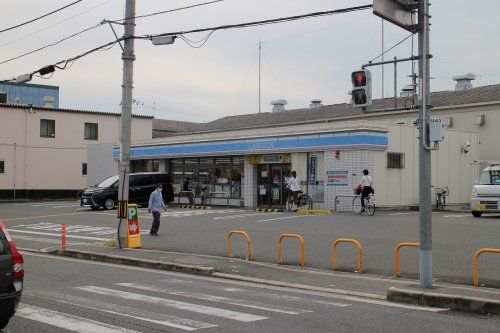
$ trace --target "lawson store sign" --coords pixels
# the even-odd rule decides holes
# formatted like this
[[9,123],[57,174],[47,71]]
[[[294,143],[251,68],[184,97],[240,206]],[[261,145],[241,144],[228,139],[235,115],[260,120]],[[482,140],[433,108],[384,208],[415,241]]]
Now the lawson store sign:
[[[215,154],[219,155],[224,154],[243,154],[304,151],[308,151],[344,148],[342,149],[355,148],[378,149],[387,149],[388,141],[387,133],[373,132],[347,132],[349,133],[329,134],[302,135],[261,139],[230,140],[193,143],[135,147],[131,151],[131,159],[169,157],[196,156],[205,156]],[[118,159],[120,155],[119,149],[115,149],[113,153],[113,158]]]

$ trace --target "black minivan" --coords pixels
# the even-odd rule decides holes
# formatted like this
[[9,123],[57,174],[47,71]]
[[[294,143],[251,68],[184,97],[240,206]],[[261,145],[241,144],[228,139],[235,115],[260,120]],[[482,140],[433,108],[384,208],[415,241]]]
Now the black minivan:
[[[171,183],[171,178],[169,173],[155,172],[143,172],[139,173],[132,173],[129,177],[129,202],[141,205],[147,205],[149,200],[150,195],[155,189],[157,184],[162,184],[163,188],[163,195],[165,203],[174,202],[173,189]],[[119,176],[115,175],[108,178],[96,185],[88,188],[82,191],[81,202],[81,206],[89,206],[93,209],[98,209],[102,207],[109,210],[115,208],[118,200],[118,184]]]

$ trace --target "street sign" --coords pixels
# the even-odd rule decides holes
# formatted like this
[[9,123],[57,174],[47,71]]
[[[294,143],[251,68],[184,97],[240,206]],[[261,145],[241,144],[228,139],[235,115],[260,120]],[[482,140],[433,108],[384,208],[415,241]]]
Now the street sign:
[[127,248],[141,248],[141,239],[139,223],[138,216],[138,208],[136,204],[129,204],[127,210],[128,214],[127,235]]
[[373,13],[378,16],[402,28],[411,32],[415,32],[417,28],[417,22],[415,12],[412,10],[410,5],[415,3],[414,1],[408,0],[373,0]]

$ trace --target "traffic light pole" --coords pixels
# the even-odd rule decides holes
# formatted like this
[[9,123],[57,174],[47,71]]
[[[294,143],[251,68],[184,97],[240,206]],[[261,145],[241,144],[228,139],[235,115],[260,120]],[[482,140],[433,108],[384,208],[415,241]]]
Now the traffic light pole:
[[[122,91],[122,99],[121,104],[122,108],[120,121],[121,125],[120,153],[119,170],[119,182],[118,201],[128,203],[129,185],[131,126],[132,100],[133,78],[133,61],[135,60],[134,49],[134,39],[129,37],[134,36],[135,32],[135,0],[126,0],[126,5],[124,27],[124,49],[122,54],[123,66]],[[120,223],[118,229],[118,241],[120,249],[127,242],[127,223]]]
[[420,257],[420,285],[424,288],[432,288],[432,232],[431,209],[431,152],[428,139],[429,110],[430,106],[430,80],[429,57],[429,0],[418,0],[418,26],[419,60],[420,95],[419,120],[419,199],[420,249],[419,253]]

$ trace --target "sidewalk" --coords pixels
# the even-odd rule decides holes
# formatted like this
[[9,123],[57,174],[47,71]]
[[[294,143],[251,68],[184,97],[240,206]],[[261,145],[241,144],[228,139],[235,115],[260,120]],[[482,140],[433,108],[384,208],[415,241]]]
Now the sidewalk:
[[189,273],[206,275],[221,278],[285,287],[301,289],[376,300],[385,300],[454,309],[464,311],[484,313],[500,313],[500,289],[435,283],[433,289],[429,290],[420,289],[419,281],[353,273],[338,272],[251,261],[242,259],[153,250],[133,249],[120,249],[90,244],[69,246],[66,250],[60,250],[57,246],[41,249],[25,249],[25,250],[92,260]]

